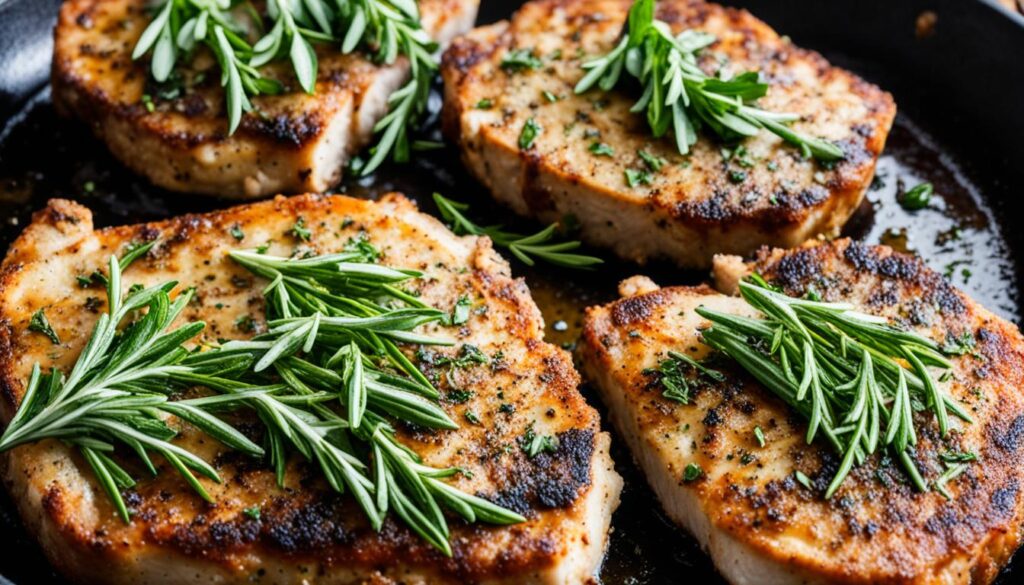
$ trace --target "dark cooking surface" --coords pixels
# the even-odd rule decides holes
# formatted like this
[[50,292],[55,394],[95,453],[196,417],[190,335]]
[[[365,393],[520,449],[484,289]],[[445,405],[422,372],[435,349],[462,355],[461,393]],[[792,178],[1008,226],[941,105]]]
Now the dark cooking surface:
[[[847,234],[921,254],[930,266],[949,275],[952,281],[998,314],[1020,323],[1018,259],[1024,258],[1020,230],[1008,231],[1010,242],[1001,235],[1001,224],[1012,230],[1017,222],[1005,222],[1015,205],[990,203],[1014,197],[1022,170],[1002,162],[1014,156],[982,140],[963,140],[972,129],[968,120],[940,117],[928,85],[867,61],[856,61],[830,54],[833,60],[850,67],[894,92],[901,111],[867,201],[847,227]],[[93,210],[99,226],[152,220],[188,212],[199,212],[224,207],[230,203],[160,191],[138,179],[114,161],[81,125],[57,119],[44,91],[23,106],[0,133],[0,251],[16,236],[32,212],[52,196],[79,200]],[[620,441],[614,441],[613,456],[626,483],[602,577],[607,585],[679,582],[682,576],[699,583],[719,582],[711,564],[692,539],[667,521]],[[572,282],[566,283],[566,270],[514,265],[514,272],[525,277],[546,318],[548,340],[570,347],[578,333],[581,307],[613,299],[618,280],[643,271],[662,284],[693,284],[703,279],[703,274],[687,273],[664,266],[644,268],[612,261],[595,272],[572,272]],[[471,215],[496,222],[508,218],[463,171],[453,150],[422,154],[414,165],[385,167],[373,179],[346,182],[339,190],[358,196],[372,197],[395,189],[420,201],[424,211],[435,212],[428,195],[435,189],[452,198],[474,203]],[[22,530],[5,493],[0,498],[0,572],[18,584],[59,582],[31,539]],[[924,179],[935,183],[937,195],[929,209],[908,214],[895,201],[897,190],[912,187]],[[1019,561],[1000,580],[1003,585],[1024,580],[1024,561]],[[592,392],[584,390],[591,402],[602,409]],[[524,221],[520,227],[535,228]]]

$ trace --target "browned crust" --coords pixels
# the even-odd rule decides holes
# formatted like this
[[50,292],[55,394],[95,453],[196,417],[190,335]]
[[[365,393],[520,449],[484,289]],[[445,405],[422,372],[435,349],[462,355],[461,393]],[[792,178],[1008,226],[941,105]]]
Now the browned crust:
[[[202,502],[168,471],[128,492],[127,500],[136,513],[132,526],[122,525],[112,518],[93,527],[82,521],[80,493],[55,482],[44,492],[40,509],[31,507],[26,493],[14,493],[26,522],[41,538],[48,554],[62,571],[85,581],[104,580],[106,572],[115,577],[125,562],[158,554],[237,581],[246,574],[248,560],[259,558],[264,566],[351,571],[401,581],[401,574],[427,576],[428,581],[449,582],[527,580],[559,563],[578,545],[564,541],[580,523],[584,498],[592,493],[596,463],[608,460],[599,438],[598,417],[576,391],[579,379],[566,352],[542,341],[542,319],[522,280],[513,279],[486,239],[476,239],[467,282],[489,303],[488,319],[501,319],[512,348],[521,343],[530,350],[526,362],[506,363],[497,372],[514,371],[523,382],[540,379],[547,397],[568,420],[557,452],[528,459],[516,449],[509,455],[496,457],[490,440],[518,432],[511,420],[469,442],[467,454],[486,469],[486,497],[530,517],[526,524],[497,528],[451,521],[454,556],[448,559],[391,519],[379,535],[372,531],[350,499],[331,493],[312,466],[294,460],[289,469],[288,490],[277,489],[271,470],[226,452],[213,460],[229,494],[267,494],[259,522],[245,515],[239,501],[223,501],[212,507]],[[352,232],[401,221],[374,212],[375,203],[339,196],[297,196],[200,215],[187,215],[164,221],[92,231],[90,212],[77,204],[56,199],[34,216],[32,223],[13,245],[0,274],[0,381],[4,419],[9,419],[24,389],[13,370],[26,323],[24,307],[12,307],[6,299],[20,271],[37,260],[37,243],[52,230],[65,230],[75,243],[60,253],[75,254],[81,243],[94,239],[108,255],[128,241],[160,239],[161,244],[132,267],[140,273],[163,270],[184,251],[209,256],[210,237],[275,216],[294,221],[294,217],[357,218]],[[17,449],[3,459],[6,488],[21,491],[31,478],[12,479],[10,472],[51,448],[64,459],[68,453],[62,446],[45,444]],[[452,437],[404,430],[401,434],[419,450],[440,446]],[[384,198],[398,216],[414,211],[414,205],[397,194]],[[513,409],[531,407],[533,398],[517,394],[508,399]],[[225,263],[216,269],[238,276],[245,273]],[[100,516],[109,516],[109,503],[94,502]],[[509,543],[502,551],[489,550],[491,540]],[[407,227],[409,233],[424,237],[423,225]],[[427,218],[427,229],[444,229],[437,221]],[[185,430],[184,441],[196,438]],[[260,303],[257,289],[251,302]]]
[[[802,295],[812,288],[829,301],[848,301],[940,340],[969,331],[977,340],[977,356],[953,357],[955,377],[949,393],[966,406],[976,422],[942,440],[931,418],[919,418],[918,464],[930,482],[942,471],[932,462],[938,454],[950,450],[975,450],[981,459],[957,480],[950,502],[935,492],[919,494],[876,457],[854,471],[832,501],[821,497],[839,460],[828,448],[797,443],[784,456],[814,479],[813,490],[802,489],[791,477],[761,481],[750,478],[761,466],[714,481],[702,480],[680,490],[692,489],[711,524],[774,564],[801,571],[801,575],[834,583],[990,583],[1021,544],[1024,528],[1024,399],[1019,390],[1024,384],[1024,338],[1015,326],[986,311],[915,257],[845,239],[830,243],[815,243],[793,251],[763,249],[751,267],[791,294]],[[660,389],[628,359],[645,344],[666,344],[663,349],[676,349],[663,321],[679,311],[684,298],[718,296],[705,287],[669,287],[588,309],[580,351],[586,372],[597,372],[603,393],[625,393],[632,410],[620,416],[634,417],[641,429],[659,429],[676,422],[676,408],[697,408],[706,428],[693,434],[706,469],[744,443],[734,433],[746,438],[757,423],[775,440],[804,434],[807,426],[735,365],[719,362],[714,366],[727,374],[726,382],[699,389],[694,406],[680,406],[660,398]],[[797,548],[787,541],[794,538],[808,548]],[[881,475],[891,479],[888,487],[877,478]],[[687,303],[690,311],[700,300]]]

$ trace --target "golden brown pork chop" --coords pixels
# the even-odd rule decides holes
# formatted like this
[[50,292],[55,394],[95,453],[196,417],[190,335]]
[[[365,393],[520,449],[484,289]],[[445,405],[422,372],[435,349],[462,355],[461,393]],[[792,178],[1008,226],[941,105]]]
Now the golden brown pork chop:
[[[538,0],[525,4],[509,21],[479,28],[454,42],[443,58],[446,133],[461,146],[464,163],[498,200],[517,212],[551,222],[572,214],[579,222],[584,240],[611,248],[623,258],[640,261],[662,256],[688,267],[708,267],[715,253],[749,254],[761,245],[794,246],[816,234],[836,232],[860,203],[896,112],[891,96],[847,71],[832,67],[818,54],[797,47],[747,12],[691,0],[658,1],[656,17],[671,24],[675,32],[692,27],[719,37],[701,62],[709,73],[721,65],[733,74],[749,70],[762,70],[771,88],[761,104],[766,110],[797,113],[803,118],[792,126],[803,133],[835,141],[847,157],[830,169],[801,157],[799,151],[767,132],[742,143],[747,152],[734,151],[728,159],[719,143],[704,134],[686,158],[678,155],[673,139],[652,139],[645,117],[628,111],[639,95],[622,89],[574,95],[573,88],[582,76],[581,63],[615,46],[632,0]],[[625,170],[646,170],[640,151],[668,161],[659,172],[651,172],[650,184],[627,185]],[[501,67],[504,59],[516,51],[530,51],[541,63],[537,69]],[[519,135],[531,117],[542,129],[530,148],[520,148]],[[595,144],[612,148],[602,152]]]
[[[348,159],[371,142],[373,125],[387,112],[387,98],[408,78],[408,64],[403,58],[390,66],[374,64],[360,54],[341,55],[336,43],[317,45],[319,69],[315,95],[308,95],[299,87],[288,64],[282,61],[264,67],[264,75],[282,82],[286,89],[282,95],[253,98],[254,111],[244,115],[239,129],[229,137],[223,95],[213,57],[203,54],[193,63],[189,78],[202,74],[206,80],[174,99],[143,102],[143,96],[160,93],[149,78],[148,60],[132,61],[131,54],[148,21],[145,0],[70,0],[62,6],[56,30],[52,77],[54,103],[60,111],[84,119],[122,162],[158,185],[172,190],[234,198],[254,198],[282,192],[321,192],[336,184]],[[419,2],[424,29],[442,45],[473,25],[480,0],[423,0]]]
[[[207,321],[206,339],[242,338],[261,328],[263,283],[226,258],[230,249],[271,243],[269,254],[287,255],[300,246],[318,252],[336,251],[363,231],[381,251],[383,264],[419,269],[427,275],[410,284],[425,302],[448,312],[463,294],[474,306],[467,324],[455,328],[432,325],[422,331],[455,341],[447,355],[470,343],[489,356],[488,363],[453,372],[453,382],[472,394],[464,403],[442,402],[459,430],[436,433],[401,431],[401,439],[433,466],[464,466],[472,475],[455,480],[457,486],[525,514],[527,523],[500,528],[451,521],[453,557],[448,559],[393,519],[375,534],[351,499],[330,491],[316,467],[299,460],[290,462],[285,490],[277,486],[271,469],[231,452],[186,426],[178,441],[214,464],[224,483],[203,482],[217,504],[207,505],[169,468],[124,494],[135,515],[131,524],[121,522],[84,461],[54,440],[17,448],[4,455],[3,482],[52,562],[65,574],[83,582],[128,583],[536,583],[569,584],[587,581],[597,570],[603,554],[611,512],[617,505],[621,482],[608,455],[609,435],[600,431],[598,415],[577,392],[578,377],[566,352],[542,341],[543,320],[523,281],[511,278],[508,264],[493,251],[487,238],[457,237],[400,195],[375,203],[344,197],[299,196],[149,224],[94,230],[88,209],[59,199],[38,213],[4,260],[0,290],[0,381],[3,420],[10,420],[33,362],[69,368],[104,306],[102,289],[80,287],[74,276],[89,273],[130,242],[159,239],[159,244],[124,273],[124,283],[156,284],[175,279],[180,287],[196,286],[198,299],[181,318]],[[531,425],[536,433],[559,436],[558,450],[528,458],[517,442]],[[31,314],[42,307],[63,343],[55,347],[45,336],[27,330]],[[308,244],[287,234],[300,216],[312,234]],[[437,374],[448,397],[446,370],[421,362],[428,375]],[[255,506],[261,511],[257,520],[244,511]]]
[[[710,351],[700,340],[697,330],[710,324],[694,311],[701,305],[722,312],[752,314],[746,302],[705,287],[656,288],[647,280],[626,281],[626,298],[588,310],[580,352],[586,377],[596,385],[621,436],[626,440],[669,516],[697,536],[725,578],[734,584],[846,583],[929,584],[989,583],[1021,543],[1024,506],[1024,340],[1017,328],[983,309],[919,260],[887,249],[844,240],[790,251],[763,251],[752,267],[792,295],[815,289],[827,300],[853,302],[863,311],[888,317],[940,342],[969,333],[976,341],[975,354],[954,358],[953,377],[945,390],[967,408],[974,424],[959,423],[946,440],[940,439],[934,417],[918,416],[917,462],[929,482],[942,472],[936,456],[947,451],[975,452],[980,460],[949,485],[950,501],[937,492],[919,493],[907,482],[899,465],[878,455],[854,470],[831,500],[822,497],[838,466],[838,458],[828,446],[805,444],[806,423],[726,357],[713,366],[727,376],[722,383],[705,378],[691,386],[691,403],[683,404],[665,399],[657,376],[646,369],[657,367],[671,349],[701,360]],[[690,463],[700,466],[704,476],[687,482],[685,470]],[[798,482],[798,471],[809,477],[809,488]],[[754,431],[758,426],[764,432],[763,448]]]

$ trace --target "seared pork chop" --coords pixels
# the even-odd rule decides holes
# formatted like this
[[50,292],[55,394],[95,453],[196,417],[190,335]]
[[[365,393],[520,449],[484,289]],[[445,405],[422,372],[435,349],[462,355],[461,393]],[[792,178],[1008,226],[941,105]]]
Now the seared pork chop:
[[[762,245],[795,246],[815,234],[836,232],[861,202],[896,112],[891,96],[847,71],[832,67],[818,54],[798,48],[749,13],[692,0],[658,1],[656,17],[670,24],[676,33],[691,28],[715,34],[719,41],[706,50],[700,64],[710,73],[721,67],[733,74],[759,69],[770,84],[769,94],[759,102],[764,109],[801,115],[793,129],[835,142],[845,153],[845,159],[830,168],[801,157],[799,151],[768,132],[728,148],[703,133],[688,157],[679,156],[673,139],[652,139],[645,116],[628,112],[639,95],[621,89],[575,95],[572,90],[583,75],[581,63],[608,52],[617,42],[632,0],[539,0],[527,3],[509,21],[479,28],[452,43],[441,64],[446,94],[444,116],[446,133],[460,145],[464,162],[497,199],[519,213],[550,222],[571,214],[579,223],[583,240],[610,248],[626,259],[642,261],[662,256],[686,267],[708,267],[715,253],[749,254]],[[532,123],[541,128],[528,148],[519,144],[523,129]]]
[[[373,63],[359,54],[341,55],[337,43],[316,45],[319,68],[315,95],[305,94],[285,61],[263,67],[264,76],[281,81],[287,89],[280,95],[253,98],[254,111],[244,115],[239,129],[230,137],[218,70],[212,56],[199,55],[187,77],[197,84],[170,99],[155,99],[168,91],[152,84],[146,60],[132,61],[132,52],[148,21],[145,0],[71,0],[63,4],[56,29],[52,77],[53,99],[59,111],[84,119],[118,159],[159,186],[173,190],[235,198],[254,198],[282,192],[321,192],[336,184],[348,159],[370,143],[374,124],[387,112],[387,99],[408,78],[408,63],[403,57],[390,66]],[[419,2],[423,28],[442,45],[473,25],[480,0],[423,0]]]
[[952,359],[954,366],[945,390],[971,413],[973,424],[958,422],[953,433],[941,440],[934,417],[918,415],[919,442],[914,457],[928,482],[943,472],[937,455],[949,452],[976,453],[979,461],[947,487],[951,497],[915,491],[897,463],[878,455],[855,469],[831,500],[823,497],[840,459],[823,441],[805,444],[806,422],[725,356],[711,366],[725,375],[721,382],[705,376],[692,381],[689,405],[666,399],[658,375],[652,372],[671,350],[703,360],[709,353],[698,332],[710,324],[694,311],[699,306],[722,312],[751,315],[754,311],[738,297],[723,295],[706,286],[658,288],[646,280],[629,280],[625,298],[588,311],[580,353],[586,377],[596,385],[622,438],[626,440],[669,516],[697,536],[727,581],[738,584],[841,583],[989,583],[1020,544],[1024,522],[1024,341],[1016,327],[982,308],[917,259],[879,247],[843,240],[789,251],[762,251],[752,267],[723,262],[721,276],[735,283],[734,269],[755,270],[790,294],[801,295],[813,288],[826,300],[852,302],[862,311],[887,317],[941,343],[950,338],[975,340],[971,353]]
[[[409,286],[426,303],[448,312],[464,296],[473,302],[468,321],[458,327],[424,326],[421,332],[454,341],[453,348],[430,348],[435,360],[409,354],[429,376],[437,375],[445,409],[461,428],[441,433],[402,429],[399,437],[434,467],[460,466],[469,472],[452,480],[458,487],[526,515],[526,523],[500,528],[451,521],[453,557],[447,558],[393,518],[376,534],[350,496],[333,493],[315,467],[299,457],[290,463],[284,490],[277,486],[272,469],[225,449],[186,424],[176,441],[214,464],[224,483],[203,482],[216,504],[207,504],[163,461],[161,474],[124,493],[134,513],[131,524],[122,523],[85,463],[63,444],[52,440],[16,448],[3,455],[3,482],[55,567],[77,581],[112,583],[533,583],[572,584],[588,581],[599,567],[621,483],[608,454],[609,436],[600,430],[598,415],[576,391],[579,379],[566,352],[542,341],[543,320],[523,281],[511,278],[508,264],[493,251],[487,238],[457,237],[400,195],[376,203],[344,197],[300,196],[149,224],[94,230],[90,212],[77,204],[56,199],[40,212],[8,252],[0,282],[0,383],[3,420],[10,420],[34,361],[67,369],[72,364],[102,310],[103,289],[80,287],[75,275],[88,274],[131,242],[159,240],[158,245],[124,272],[124,286],[179,281],[179,288],[195,286],[197,299],[179,319],[206,321],[206,341],[247,337],[262,329],[263,282],[227,258],[227,250],[270,243],[269,253],[286,256],[295,250],[336,251],[362,232],[382,253],[381,263],[420,270],[426,275]],[[488,362],[449,372],[436,357],[452,356],[472,344]],[[519,445],[526,432],[557,436],[557,448],[530,456]],[[28,330],[31,314],[43,307],[62,344]],[[288,234],[300,217],[311,234],[308,243]]]

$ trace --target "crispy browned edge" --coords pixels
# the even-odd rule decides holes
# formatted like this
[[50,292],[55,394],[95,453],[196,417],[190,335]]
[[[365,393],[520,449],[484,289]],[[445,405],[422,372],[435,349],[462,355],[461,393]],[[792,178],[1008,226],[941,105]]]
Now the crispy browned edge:
[[[846,141],[843,145],[847,155],[845,160],[837,164],[826,185],[830,195],[819,199],[801,194],[781,200],[779,205],[750,209],[737,205],[723,206],[711,200],[664,205],[654,197],[644,203],[660,210],[675,220],[698,226],[749,225],[765,231],[802,223],[813,212],[837,207],[840,201],[859,201],[873,174],[877,157],[882,151],[897,110],[891,94],[847,71],[833,66],[818,52],[787,45],[784,55],[788,58],[803,59],[814,63],[820,76],[844,76],[849,78],[856,94],[863,98],[873,112],[872,124],[864,124],[856,129],[863,142]],[[515,45],[515,37],[508,20],[485,26],[494,37],[483,42],[471,34],[457,38],[443,55],[442,66],[446,97],[442,114],[443,130],[448,139],[465,148],[460,135],[461,117],[474,106],[459,99],[460,87],[477,82],[476,66],[507,46]],[[775,36],[775,31],[748,11],[697,0],[662,0],[657,7],[657,17],[671,24],[686,24],[691,27],[698,26],[712,13],[723,13],[750,42],[763,42]],[[559,176],[562,182],[577,184],[587,181],[587,177],[550,164],[533,150],[508,150],[509,154],[520,157],[526,178],[538,176],[541,172]],[[564,8],[578,20],[588,18],[583,0],[536,0],[548,13]],[[546,197],[543,193],[533,193],[528,182],[523,188],[526,201]],[[617,198],[616,191],[595,183],[591,187],[610,197]],[[633,0],[620,0],[627,8]]]
[[[880,531],[898,531],[922,549],[919,553],[934,560],[926,567],[915,567],[912,560],[884,554],[869,546],[871,535],[863,531],[844,537],[861,539],[865,546],[856,568],[835,563],[824,567],[810,558],[778,557],[769,539],[745,539],[740,541],[775,562],[787,564],[808,576],[818,576],[826,582],[847,583],[871,582],[920,585],[935,579],[964,577],[972,584],[992,583],[1024,541],[1024,414],[1009,408],[995,409],[983,431],[986,442],[982,456],[985,468],[976,471],[977,479],[962,482],[960,492],[941,514],[915,524],[916,498],[922,495],[909,488],[887,489],[873,496],[885,502],[888,525],[875,526]],[[996,380],[1004,392],[1024,392],[1024,338],[1017,327],[983,308],[916,257],[894,251],[890,247],[870,245],[845,238],[831,242],[814,241],[792,251],[762,247],[750,267],[790,295],[801,296],[812,287],[828,300],[842,300],[843,286],[864,275],[897,284],[897,291],[876,289],[867,301],[869,306],[883,307],[902,302],[934,305],[940,309],[942,327],[957,334],[977,327],[977,351],[988,359],[984,374]],[[615,327],[639,327],[657,307],[680,293],[706,295],[719,294],[705,285],[660,288],[587,309],[578,355],[588,366],[606,371],[627,366],[613,361],[600,341]],[[739,513],[739,506],[755,512],[773,500],[757,493],[737,498],[724,495],[714,502],[731,506],[728,517],[711,517],[711,524],[735,536],[754,529],[746,523],[759,515]],[[864,489],[882,489],[852,476],[846,481]],[[822,288],[821,277],[832,278],[835,286]],[[967,558],[967,566],[956,566],[952,561]],[[826,452],[811,445],[809,455]],[[932,431],[918,430],[925,435],[930,443]],[[608,387],[608,392],[627,391]]]
[[[381,532],[368,538],[357,531],[355,537],[329,522],[335,513],[361,517],[348,498],[327,492],[299,501],[288,500],[264,519],[262,535],[272,526],[282,538],[299,544],[285,551],[253,538],[253,526],[243,518],[223,525],[216,531],[193,532],[155,531],[147,525],[148,542],[142,546],[161,546],[182,562],[197,562],[231,575],[237,547],[247,547],[241,552],[267,556],[271,567],[308,561],[363,570],[369,582],[392,583],[393,573],[426,575],[428,581],[469,582],[483,579],[506,582],[550,569],[555,561],[563,558],[564,543],[530,533],[528,524],[497,528],[459,523],[451,527],[454,556],[447,558],[390,518]],[[497,494],[497,503],[531,514],[573,510],[593,484],[594,454],[600,447],[599,417],[577,392],[580,379],[566,351],[531,336],[526,343],[532,351],[545,351],[546,380],[556,397],[573,394],[589,412],[590,426],[560,433],[562,447],[557,454],[540,455],[534,463],[509,470],[508,476],[520,478],[519,489]],[[94,582],[118,575],[117,555],[134,551],[97,534],[85,533],[75,523],[75,502],[66,501],[59,486],[54,486],[45,494],[43,515],[32,519],[18,503],[22,516],[37,535],[60,540],[43,543],[48,556],[62,573],[80,582]],[[123,242],[137,238],[147,241],[162,235],[168,245],[188,245],[189,237],[198,230],[230,227],[236,212],[265,208],[267,213],[300,213],[341,201],[354,205],[375,205],[369,201],[335,195],[304,195],[274,199],[204,214],[190,214],[163,221],[99,229],[98,237]],[[539,313],[522,280],[478,268],[482,283],[496,296],[516,309],[512,335],[525,336]],[[10,320],[0,313],[0,414],[9,421],[24,389],[10,369],[14,347]],[[74,225],[91,220],[82,206],[66,200],[52,200],[47,207],[35,213],[31,224]],[[508,530],[520,536],[513,538],[514,546],[501,552],[490,564],[478,563],[473,549],[486,546],[489,530]],[[31,255],[20,237],[12,244],[0,270],[0,298],[11,277]],[[481,238],[476,257],[487,264],[495,257],[488,239]],[[416,207],[401,194],[388,194],[382,200]],[[6,475],[7,457],[1,457],[0,470]]]

